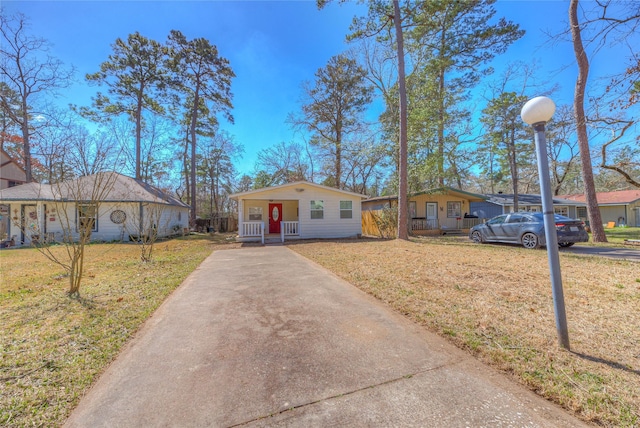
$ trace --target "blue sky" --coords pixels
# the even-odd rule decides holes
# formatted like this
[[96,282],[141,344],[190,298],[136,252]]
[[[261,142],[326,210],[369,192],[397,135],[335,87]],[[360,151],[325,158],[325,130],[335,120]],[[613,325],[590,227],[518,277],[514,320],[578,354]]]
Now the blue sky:
[[[246,151],[243,157],[236,165],[241,172],[252,172],[257,151],[284,141],[295,140],[294,132],[286,122],[287,114],[299,111],[302,81],[313,81],[315,70],[326,65],[329,58],[348,49],[345,38],[353,16],[367,11],[355,3],[333,4],[318,12],[314,1],[26,1],[4,0],[3,7],[8,12],[21,11],[32,21],[31,33],[48,39],[53,45],[52,54],[67,64],[72,64],[78,69],[76,85],[64,92],[59,102],[65,104],[90,105],[90,98],[98,90],[84,83],[84,74],[96,71],[111,52],[111,45],[118,37],[123,38],[136,31],[147,37],[164,42],[171,29],[178,29],[188,38],[205,37],[218,47],[220,54],[228,59],[237,76],[232,85],[235,125],[222,125]],[[553,96],[557,104],[571,103],[577,70],[570,43],[549,44],[543,30],[557,30],[566,26],[568,1],[498,1],[498,14],[521,25],[528,32],[495,64],[498,71],[506,62],[538,60],[542,65],[540,80],[551,80],[560,84],[563,89]],[[592,76],[605,73],[610,61],[594,62]]]

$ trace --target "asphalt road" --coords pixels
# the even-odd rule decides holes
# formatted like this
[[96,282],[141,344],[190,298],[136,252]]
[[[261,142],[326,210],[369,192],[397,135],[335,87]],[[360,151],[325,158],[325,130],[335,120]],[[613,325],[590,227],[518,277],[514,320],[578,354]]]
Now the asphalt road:
[[640,262],[640,247],[629,246],[629,248],[623,247],[604,247],[582,246],[578,245],[572,247],[559,249],[561,253],[569,253],[588,256],[597,256],[618,259],[623,259],[638,262]]

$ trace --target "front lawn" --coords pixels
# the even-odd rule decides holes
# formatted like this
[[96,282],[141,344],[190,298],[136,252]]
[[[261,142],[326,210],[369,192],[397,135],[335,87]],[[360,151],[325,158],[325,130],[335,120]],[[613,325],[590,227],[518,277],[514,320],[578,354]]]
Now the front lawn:
[[359,240],[334,242],[305,242],[289,244],[289,248],[316,262],[384,302],[414,321],[445,337],[485,362],[501,370],[539,394],[561,405],[582,419],[604,426],[640,427],[640,263],[560,253],[563,283],[571,346],[571,353],[559,348],[556,331],[546,251],[499,245],[479,245],[459,240],[436,238],[421,238],[410,241]]
[[640,240],[640,227],[614,227],[616,228],[606,229],[605,227],[605,234],[609,242],[614,243],[624,243],[625,240]]
[[[98,244],[87,247],[85,279],[80,289],[81,299],[72,299],[67,296],[68,280],[59,266],[52,263],[33,248],[1,250],[0,258],[0,426],[14,427],[31,426],[60,426],[90,386],[139,327],[164,300],[214,249],[235,247],[239,244],[226,245],[225,235],[213,237],[193,236],[156,243],[153,262],[144,264],[140,262],[140,248],[134,244]],[[55,250],[64,251],[62,245]]]

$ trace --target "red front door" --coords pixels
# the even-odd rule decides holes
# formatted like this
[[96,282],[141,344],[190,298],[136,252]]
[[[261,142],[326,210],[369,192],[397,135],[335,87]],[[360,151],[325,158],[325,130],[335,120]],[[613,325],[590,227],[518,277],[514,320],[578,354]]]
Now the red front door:
[[282,220],[282,204],[269,204],[269,233],[280,233],[281,229],[280,228],[280,223]]

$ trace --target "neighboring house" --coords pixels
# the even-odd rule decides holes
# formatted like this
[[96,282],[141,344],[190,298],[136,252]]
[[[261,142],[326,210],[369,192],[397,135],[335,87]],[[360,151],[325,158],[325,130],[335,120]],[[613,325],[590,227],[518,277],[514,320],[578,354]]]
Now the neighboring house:
[[[514,211],[514,194],[485,194],[486,200],[481,202],[473,202],[471,205],[471,213],[482,218],[491,218],[498,215],[510,213]],[[579,209],[585,206],[583,202],[557,197],[553,197],[554,213],[573,218],[579,218]],[[526,194],[518,194],[518,211],[525,212],[542,212],[542,198],[540,195]]]
[[15,161],[14,161],[6,151],[0,149],[0,190],[26,183],[26,171]]
[[[0,190],[26,183],[26,173],[20,165],[12,159],[10,155],[4,150],[0,149]],[[6,239],[8,235],[10,224],[9,208],[8,205],[0,204],[0,242]]]
[[[471,212],[470,205],[474,202],[484,201],[484,196],[448,187],[442,187],[408,195],[409,207],[408,216],[410,220],[410,229],[413,234],[445,233],[470,228],[482,220],[477,218],[468,218]],[[362,204],[363,211],[374,211],[397,206],[397,195],[366,199]]]
[[361,201],[367,196],[303,181],[229,195],[238,202],[238,219],[239,241],[263,241],[266,234],[277,234],[282,241],[288,239],[331,238],[355,237],[362,235],[361,212]]
[[117,173],[108,172],[83,177],[51,185],[35,183],[30,183],[6,189],[0,190],[0,205],[6,207],[4,215],[10,216],[9,229],[3,239],[6,245],[7,241],[13,241],[14,245],[29,244],[33,241],[41,239],[60,242],[64,239],[78,239],[78,226],[83,222],[92,221],[92,230],[91,239],[99,241],[124,241],[135,240],[139,237],[153,233],[158,237],[165,237],[182,232],[188,225],[190,207],[179,200],[146,183]]
[[[640,227],[640,189],[635,190],[626,190],[607,192],[598,192],[596,195],[603,223],[605,224],[614,223],[618,226],[626,225],[634,227]],[[587,221],[586,199],[584,194],[576,194],[572,195],[565,195],[563,198],[582,203],[583,208],[578,211],[577,217],[582,219],[583,221]]]

